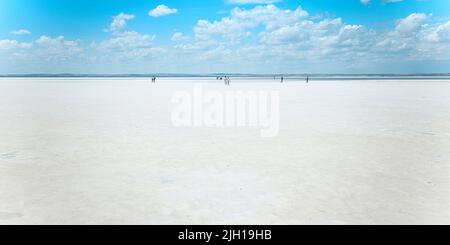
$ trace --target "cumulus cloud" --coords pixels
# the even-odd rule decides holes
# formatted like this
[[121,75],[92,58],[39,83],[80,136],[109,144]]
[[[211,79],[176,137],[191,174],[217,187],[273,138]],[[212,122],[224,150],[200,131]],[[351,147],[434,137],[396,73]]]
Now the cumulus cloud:
[[176,34],[175,32],[171,38],[171,41],[176,42],[182,42],[188,40],[189,38],[182,33],[180,32],[176,32]]
[[148,55],[152,50],[152,42],[155,37],[153,36],[141,34],[137,32],[133,31],[124,31],[126,32],[115,33],[111,38],[94,45],[93,46],[104,55],[105,54],[107,55],[116,54],[122,57],[140,57]]
[[154,35],[141,34],[139,32],[127,30],[127,22],[134,19],[135,16],[130,14],[121,13],[118,15],[113,17],[113,21],[110,25],[109,31],[111,31],[111,37],[98,43],[96,42],[91,43],[90,47],[94,49],[94,54],[90,58],[94,60],[101,59],[105,62],[110,63],[114,61],[119,62],[124,60],[122,59],[136,59],[142,57],[146,57],[154,53],[158,48],[153,47],[152,43],[155,38]]
[[44,59],[63,60],[67,59],[74,55],[81,54],[83,49],[78,41],[68,40],[65,39],[64,36],[59,36],[54,38],[49,36],[44,35],[35,41],[38,48],[36,54],[44,58]]
[[447,22],[426,28],[425,34],[426,36],[426,40],[436,43],[439,42],[449,42],[450,40],[450,21]]
[[31,43],[22,43],[15,40],[0,40],[0,48],[2,68],[0,70],[4,72],[6,68],[11,71],[20,70],[19,67],[27,67],[27,72],[87,72],[90,68],[94,72],[98,72],[104,68],[106,73],[112,72],[110,67],[117,67],[117,69],[135,68],[141,65],[143,68],[147,63],[141,59],[151,58],[163,52],[165,48],[155,47],[152,43],[155,38],[154,35],[143,34],[135,31],[127,30],[126,25],[122,20],[131,20],[131,15],[121,14],[113,18],[112,30],[109,38],[98,42],[92,42],[88,45],[80,40],[69,40],[62,36],[53,37],[47,35],[43,35]]
[[127,21],[131,20],[135,18],[135,16],[130,14],[121,13],[116,16],[111,17],[114,19],[110,25],[109,30],[112,31],[116,31],[124,29],[127,25]]
[[32,47],[32,43],[22,43],[15,40],[12,40],[6,39],[4,40],[0,40],[0,50],[5,50],[22,49],[26,49]]
[[31,32],[25,29],[21,29],[17,30],[11,31],[11,34],[16,35],[27,35],[31,34]]
[[178,10],[174,8],[170,8],[165,5],[159,5],[154,9],[148,12],[149,16],[157,18],[160,17],[177,13],[178,11]]
[[199,39],[207,39],[212,38],[217,35],[231,39],[235,39],[244,36],[249,36],[248,29],[255,28],[262,24],[268,29],[273,29],[291,23],[298,21],[308,16],[308,13],[300,7],[294,10],[282,10],[273,5],[268,5],[266,6],[257,6],[251,10],[247,10],[239,8],[233,8],[229,17],[225,17],[218,21],[199,20],[194,28],[195,35]]
[[33,42],[25,43],[19,42],[15,40],[0,40],[0,53],[3,53],[0,62],[2,63],[0,72],[17,72],[21,73],[46,72],[66,72],[74,65],[86,64],[86,60],[82,58],[84,50],[78,41],[74,40],[67,40],[62,36],[54,37],[43,35]]
[[143,34],[136,31],[127,30],[127,21],[134,20],[134,15],[121,13],[113,18],[113,21],[110,26],[111,35],[108,39],[98,42],[92,42],[90,46],[93,49],[89,59],[99,62],[108,63],[108,64],[113,63],[122,62],[126,60],[138,59],[144,57],[148,57],[154,54],[159,48],[154,47],[152,43],[155,38],[154,35]]
[[368,5],[370,2],[370,0],[360,0],[361,3],[365,5]]
[[395,29],[384,33],[380,33],[378,42],[373,49],[392,58],[396,56],[403,58],[403,60],[448,60],[450,53],[450,38],[448,38],[450,33],[450,21],[442,23],[433,23],[430,21],[433,16],[420,13],[413,13],[406,17],[397,21]]
[[55,62],[51,64],[70,64],[70,60],[77,64],[87,64],[105,67],[106,71],[115,65],[119,72],[215,72],[219,71],[242,72],[338,72],[353,71],[362,72],[391,63],[405,70],[410,69],[409,62],[436,61],[450,61],[450,20],[440,21],[425,13],[413,13],[397,20],[392,20],[393,27],[381,30],[354,23],[347,23],[344,19],[337,17],[312,17],[301,6],[291,9],[281,8],[271,4],[262,6],[235,7],[225,17],[211,20],[198,20],[193,29],[193,34],[176,32],[170,37],[171,42],[161,45],[154,44],[155,35],[129,30],[126,25],[133,17],[123,13],[116,16],[110,26],[111,32],[108,38],[86,46],[80,40],[68,40],[62,36],[58,37],[43,36],[31,43],[23,43],[16,40],[0,40],[0,51],[3,57],[27,56],[27,60],[36,60],[36,64],[46,59],[65,62]]
[[249,66],[257,66],[274,68],[278,64],[283,64],[283,67],[300,67],[307,69],[316,65],[329,63],[331,67],[353,67],[365,64],[381,64],[396,60],[400,63],[408,61],[433,60],[450,59],[450,22],[436,23],[430,22],[432,16],[422,13],[414,13],[395,22],[395,28],[388,30],[373,30],[362,25],[345,23],[341,18],[312,18],[300,6],[296,9],[282,9],[272,5],[267,6],[259,6],[249,9],[234,8],[229,15],[218,20],[199,20],[194,28],[195,39],[189,43],[176,46],[177,52],[184,54],[196,53],[199,59],[212,60],[216,63],[233,64],[242,64],[249,61]]
[[326,60],[342,64],[366,55],[376,36],[375,32],[360,25],[348,25],[341,18],[327,19],[319,19],[310,17],[308,13],[300,7],[293,9],[282,9],[270,4],[266,6],[257,6],[250,9],[234,8],[229,15],[219,20],[212,21],[200,20],[194,28],[195,39],[188,43],[176,46],[177,53],[195,56],[190,59],[192,61],[197,59],[224,65],[241,64],[233,69],[239,69],[243,66],[248,67],[269,67],[276,70],[277,64],[284,64],[283,69],[290,69],[294,66],[300,65],[306,70],[306,63],[320,63]]
[[405,18],[398,21],[395,28],[398,32],[407,34],[412,32],[416,32],[431,16],[421,13],[413,13]]

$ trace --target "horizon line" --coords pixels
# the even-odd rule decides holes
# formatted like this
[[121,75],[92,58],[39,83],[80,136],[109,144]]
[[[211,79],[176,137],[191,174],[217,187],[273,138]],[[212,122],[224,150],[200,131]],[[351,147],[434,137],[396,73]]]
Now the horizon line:
[[37,73],[15,74],[0,74],[0,77],[150,77],[154,76],[165,77],[209,77],[226,76],[249,77],[255,77],[292,76],[310,76],[314,77],[321,76],[450,76],[450,72],[428,73],[231,73],[219,72],[217,73],[119,73],[115,74],[111,73]]

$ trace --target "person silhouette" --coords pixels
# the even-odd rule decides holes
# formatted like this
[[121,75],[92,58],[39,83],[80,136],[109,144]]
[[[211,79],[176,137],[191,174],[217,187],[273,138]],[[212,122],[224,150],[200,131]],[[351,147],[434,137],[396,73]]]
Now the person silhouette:
[[282,75],[281,77],[281,83],[285,82],[284,81],[284,77]]
[[306,79],[306,83],[309,83],[309,76],[307,76]]

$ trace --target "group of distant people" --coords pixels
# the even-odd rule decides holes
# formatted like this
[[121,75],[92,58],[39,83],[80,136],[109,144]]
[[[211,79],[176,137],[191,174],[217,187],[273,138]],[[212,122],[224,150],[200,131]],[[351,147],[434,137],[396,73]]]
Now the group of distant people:
[[[230,86],[230,77],[226,76],[224,77],[216,77],[216,80],[224,80],[224,82],[226,86]],[[156,78],[154,75],[151,80],[152,83],[156,83]],[[280,82],[283,83],[284,81],[284,76],[281,76],[280,78]],[[309,76],[306,76],[306,83],[309,83]],[[276,76],[274,76],[274,81],[276,78]]]
[[224,82],[226,86],[230,86],[230,81],[231,81],[229,77],[227,76],[223,77],[216,77],[216,80],[224,80]]

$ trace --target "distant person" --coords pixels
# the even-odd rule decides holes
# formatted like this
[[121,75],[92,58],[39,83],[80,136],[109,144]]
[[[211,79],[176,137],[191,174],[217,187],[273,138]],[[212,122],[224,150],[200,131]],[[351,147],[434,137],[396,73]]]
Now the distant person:
[[284,76],[281,76],[281,83],[285,82],[284,81]]
[[307,76],[306,79],[306,83],[309,83],[309,76]]

